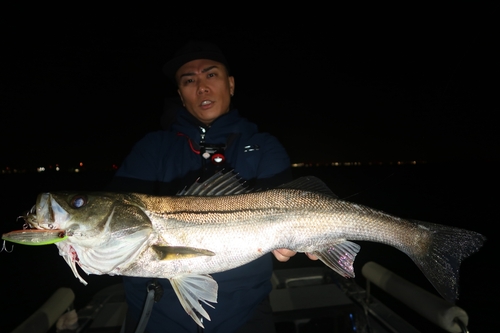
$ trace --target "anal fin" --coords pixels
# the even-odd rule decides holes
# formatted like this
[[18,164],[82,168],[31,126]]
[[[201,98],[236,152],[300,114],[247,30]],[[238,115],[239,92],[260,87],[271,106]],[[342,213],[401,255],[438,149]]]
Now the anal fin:
[[329,245],[329,246],[322,250],[313,252],[314,256],[315,255],[330,268],[342,276],[347,277],[354,278],[355,276],[353,265],[356,256],[360,249],[360,245],[349,241],[344,240],[344,241]]

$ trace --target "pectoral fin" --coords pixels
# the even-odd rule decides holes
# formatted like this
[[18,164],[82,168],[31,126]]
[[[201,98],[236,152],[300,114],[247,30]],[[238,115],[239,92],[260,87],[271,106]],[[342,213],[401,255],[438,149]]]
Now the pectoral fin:
[[210,321],[210,317],[203,307],[201,306],[200,301],[213,308],[213,306],[207,302],[217,303],[217,298],[218,286],[216,281],[211,276],[207,275],[184,274],[183,275],[169,279],[177,296],[183,308],[199,326],[204,327],[201,320],[201,316]]
[[209,250],[190,247],[174,246],[163,246],[153,245],[152,247],[154,251],[159,255],[160,260],[174,260],[191,258],[201,256],[213,256],[216,254]]
[[355,275],[353,265],[356,256],[360,249],[360,245],[349,241],[343,241],[330,245],[326,248],[320,251],[313,252],[314,256],[315,255],[330,268],[342,276],[354,278]]

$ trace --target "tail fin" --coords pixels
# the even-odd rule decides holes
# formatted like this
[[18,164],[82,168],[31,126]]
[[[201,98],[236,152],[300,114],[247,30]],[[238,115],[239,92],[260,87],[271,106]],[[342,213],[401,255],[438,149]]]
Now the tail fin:
[[444,299],[452,303],[458,299],[459,289],[459,270],[462,260],[463,260],[480,249],[486,239],[484,236],[476,232],[458,228],[418,221],[413,221],[429,229],[432,236],[432,240],[428,252],[423,255],[419,254],[409,253],[408,254]]

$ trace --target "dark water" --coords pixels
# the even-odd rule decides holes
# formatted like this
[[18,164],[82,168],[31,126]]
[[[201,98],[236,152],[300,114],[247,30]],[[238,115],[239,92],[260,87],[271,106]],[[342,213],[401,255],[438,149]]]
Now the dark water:
[[[399,216],[471,229],[483,234],[489,239],[481,250],[463,262],[461,270],[461,295],[457,305],[466,310],[469,316],[469,328],[472,333],[489,331],[497,324],[493,317],[498,308],[497,301],[500,297],[499,288],[496,282],[496,259],[493,255],[498,239],[494,230],[499,221],[497,211],[497,184],[496,165],[485,164],[437,165],[420,165],[388,166],[316,167],[294,169],[294,176],[314,175],[324,180],[339,197],[370,206]],[[36,310],[59,286],[71,287],[76,293],[75,307],[79,309],[87,303],[95,292],[105,286],[119,281],[120,277],[98,276],[87,276],[88,285],[84,286],[75,278],[66,263],[58,254],[57,248],[53,245],[36,247],[15,245],[13,253],[0,252],[1,285],[0,332],[9,332]],[[78,174],[44,174],[0,175],[1,197],[0,205],[1,233],[21,229],[22,222],[15,219],[33,205],[39,192],[66,189],[89,190],[99,190],[112,178],[112,173],[98,172],[86,172]],[[365,286],[360,270],[365,262],[373,260],[413,282],[433,292],[435,291],[407,256],[385,245],[364,242],[360,242],[362,247],[355,264],[357,282]],[[431,326],[424,320],[412,315],[411,311],[374,289],[374,293],[378,298],[392,306],[423,332],[444,332]],[[288,262],[276,264],[281,268],[322,265],[298,255]]]

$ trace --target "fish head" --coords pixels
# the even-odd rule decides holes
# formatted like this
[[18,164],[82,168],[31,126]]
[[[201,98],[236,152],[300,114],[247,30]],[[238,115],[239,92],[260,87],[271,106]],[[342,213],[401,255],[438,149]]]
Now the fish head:
[[113,193],[97,192],[54,192],[50,193],[43,193],[38,196],[36,204],[23,218],[31,228],[50,230],[55,229],[61,230],[74,240],[79,239],[84,242],[92,242],[94,246],[99,240],[103,241],[103,237],[108,239],[116,228],[116,223],[113,223],[113,216],[119,215],[125,224],[128,219],[123,217],[132,210],[126,208],[130,206],[137,208],[138,205],[131,200],[126,200],[123,195]]
[[[54,243],[59,248],[59,253],[69,265],[77,278],[86,283],[75,266],[79,265],[86,274],[106,274],[126,268],[145,247],[152,231],[151,222],[144,211],[144,205],[141,199],[136,194],[125,194],[106,192],[54,192],[39,194],[35,206],[23,217],[27,224],[34,229],[55,231],[43,237],[44,244]],[[15,233],[7,235],[13,240],[21,240],[32,235]],[[58,237],[65,237],[59,241]],[[33,243],[32,237],[28,239]]]

